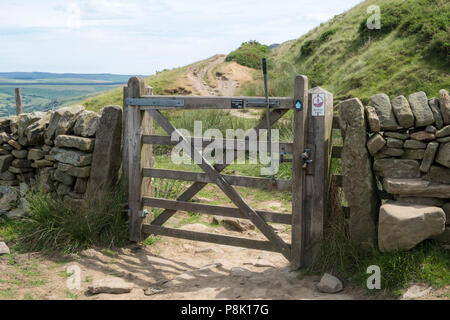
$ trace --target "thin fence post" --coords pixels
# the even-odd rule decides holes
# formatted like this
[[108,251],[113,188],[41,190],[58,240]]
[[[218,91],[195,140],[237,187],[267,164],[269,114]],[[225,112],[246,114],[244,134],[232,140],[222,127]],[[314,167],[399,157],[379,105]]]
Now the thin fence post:
[[307,142],[305,133],[306,131],[306,124],[309,105],[308,102],[308,78],[302,75],[295,78],[294,89],[294,102],[298,106],[298,110],[294,110],[294,119],[293,130],[294,134],[293,149],[293,165],[292,202],[292,231],[291,254],[291,267],[294,271],[299,268],[304,264],[303,260],[304,236],[304,217],[303,196],[305,188],[304,184],[305,180],[305,170],[303,167],[304,161],[301,155],[305,152]]
[[[135,106],[128,106],[127,111],[127,137],[128,143],[127,147],[128,151],[128,197],[130,217],[130,240],[136,242],[142,241],[142,227],[143,217],[141,213],[142,207],[142,170],[141,166],[142,138],[142,133],[141,129],[142,121],[142,117],[140,108]],[[127,96],[131,98],[138,98],[142,96],[145,89],[145,85],[143,80],[134,76],[128,83],[128,92]]]
[[305,208],[304,263],[306,267],[312,264],[320,251],[320,246],[327,217],[327,202],[330,183],[331,182],[330,175],[332,147],[333,102],[333,95],[329,92],[319,87],[309,90],[309,99],[308,125],[307,134],[308,144],[307,148],[313,150],[312,160],[313,161],[307,170],[305,180],[305,193],[304,204]]
[[22,92],[21,88],[15,88],[15,92],[16,108],[16,115],[18,115],[22,114]]

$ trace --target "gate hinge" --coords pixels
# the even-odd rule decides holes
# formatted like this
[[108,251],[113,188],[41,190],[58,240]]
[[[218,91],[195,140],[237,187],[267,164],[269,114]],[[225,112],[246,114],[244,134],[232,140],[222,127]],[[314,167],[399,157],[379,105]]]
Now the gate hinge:
[[308,164],[312,163],[313,161],[313,160],[309,158],[311,158],[311,149],[307,148],[301,155],[302,159],[303,159],[304,163],[302,167],[305,169],[307,168]]

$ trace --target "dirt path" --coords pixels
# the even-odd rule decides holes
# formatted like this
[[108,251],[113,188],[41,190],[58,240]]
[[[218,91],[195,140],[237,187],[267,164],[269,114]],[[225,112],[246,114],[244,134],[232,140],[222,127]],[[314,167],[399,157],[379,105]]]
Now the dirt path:
[[[166,300],[179,299],[339,299],[362,299],[375,298],[366,296],[362,290],[347,286],[343,292],[332,295],[318,292],[315,287],[319,280],[317,276],[301,277],[299,272],[291,272],[287,261],[280,254],[163,237],[152,245],[134,245],[116,250],[87,250],[79,254],[68,257],[49,257],[38,254],[22,254],[0,259],[0,299],[162,299]],[[88,295],[87,288],[95,281],[107,277],[121,278],[134,285],[130,293],[117,295],[109,294]],[[245,234],[227,230],[222,227],[209,227],[203,224],[190,224],[181,228],[188,230],[226,234],[262,239],[262,235],[254,230],[246,231]],[[65,284],[70,277],[66,271],[73,266],[80,267],[81,290],[69,290]],[[288,231],[280,229],[279,233],[282,238],[289,238]],[[148,296],[143,292],[149,288],[156,294]]]
[[[252,80],[252,69],[240,65],[234,62],[225,63],[226,55],[217,55],[207,60],[203,63],[197,64],[189,68],[187,76],[193,89],[193,93],[196,95],[205,96],[233,96],[241,85]],[[229,111],[232,115],[249,119],[259,119],[261,115],[257,112],[253,114],[252,111],[230,110]]]

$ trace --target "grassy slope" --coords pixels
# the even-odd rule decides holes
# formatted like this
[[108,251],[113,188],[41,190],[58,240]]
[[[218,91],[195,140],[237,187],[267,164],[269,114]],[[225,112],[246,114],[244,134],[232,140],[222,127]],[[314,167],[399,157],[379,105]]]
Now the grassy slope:
[[[184,66],[186,67],[177,68],[160,72],[150,77],[145,80],[148,85],[152,86],[154,90],[154,94],[168,94],[169,91],[175,90],[179,87],[184,87],[185,80],[187,76],[187,70],[189,66]],[[78,104],[85,106],[89,110],[96,111],[100,110],[103,106],[110,105],[123,105],[123,88],[117,88],[85,100]]]
[[[320,86],[334,93],[336,100],[352,97],[358,97],[367,103],[370,96],[380,92],[384,92],[391,96],[411,93],[417,91],[424,91],[430,96],[436,96],[439,89],[450,87],[449,66],[445,59],[432,57],[423,54],[421,49],[423,45],[415,35],[401,36],[398,32],[398,28],[382,38],[376,39],[362,43],[358,39],[358,29],[360,24],[367,17],[366,10],[369,5],[376,4],[381,6],[400,1],[377,0],[368,0],[312,30],[307,34],[299,39],[286,42],[274,50],[270,58],[271,72],[271,94],[279,96],[292,95],[292,80],[296,74],[304,74],[309,77],[312,86]],[[314,49],[310,55],[301,55],[301,48],[309,40],[317,40],[322,34],[329,30],[336,31],[329,38]],[[245,88],[244,93],[261,95],[263,91],[262,82],[258,81]],[[433,1],[438,4],[425,5],[426,8],[448,10],[448,4],[444,1]],[[421,0],[412,0],[416,5],[427,1]],[[381,16],[381,22],[383,26],[383,10]]]

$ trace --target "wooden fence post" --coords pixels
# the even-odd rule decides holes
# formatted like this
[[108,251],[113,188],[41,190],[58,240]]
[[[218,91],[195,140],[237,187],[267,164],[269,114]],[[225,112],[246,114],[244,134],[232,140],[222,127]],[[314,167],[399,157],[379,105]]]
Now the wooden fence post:
[[291,254],[291,267],[294,271],[299,268],[304,264],[303,260],[304,236],[304,209],[303,200],[305,177],[305,171],[303,167],[304,162],[301,154],[306,150],[306,129],[308,109],[308,78],[305,76],[296,76],[294,86],[294,103],[301,102],[303,110],[294,110],[294,120],[293,129],[294,133],[293,150],[293,170],[292,197],[292,231]]
[[128,137],[129,133],[128,132],[128,108],[129,108],[126,101],[128,97],[128,93],[129,89],[127,85],[123,89],[123,127],[123,135],[122,139],[123,143],[122,150],[122,181],[128,183],[128,178],[129,178],[128,174],[129,162]]
[[319,87],[315,87],[309,91],[308,129],[307,130],[308,148],[314,151],[312,157],[313,162],[308,167],[305,180],[305,212],[304,216],[305,220],[304,251],[304,265],[307,266],[313,262],[320,250],[320,243],[323,237],[323,230],[326,222],[327,202],[330,183],[330,174],[332,146],[333,104],[333,95],[329,92]]
[[[151,144],[143,144],[143,155],[142,168],[152,168],[154,165],[154,159],[152,153],[153,149]],[[153,119],[148,112],[144,112],[142,122],[142,135],[150,135],[154,134],[153,125]],[[152,186],[152,180],[148,177],[144,177],[143,180],[142,194],[146,197],[152,197],[153,193]],[[150,223],[153,219],[151,212],[151,207],[146,206],[144,209],[148,210],[148,215],[144,219],[143,223]],[[153,88],[149,86],[145,86],[145,95],[153,95]]]
[[15,92],[16,108],[16,115],[20,115],[22,112],[22,92],[21,88],[15,88]]
[[[128,198],[130,214],[130,240],[136,242],[142,241],[142,226],[143,218],[141,214],[142,206],[142,170],[141,166],[142,138],[142,133],[141,129],[142,119],[141,111],[139,107],[132,106],[128,106],[127,111],[127,139],[128,143],[127,147],[128,151]],[[128,83],[128,91],[127,96],[131,98],[138,98],[142,96],[145,91],[145,84],[143,80],[134,76]]]

